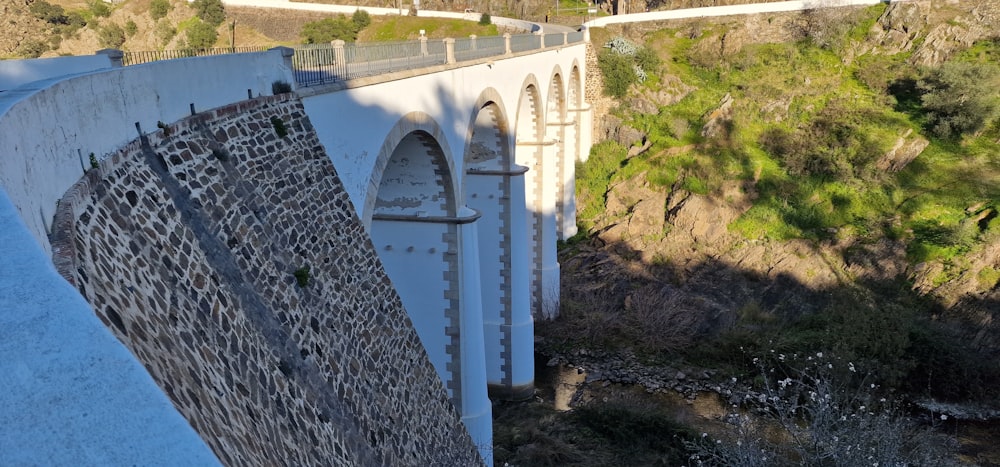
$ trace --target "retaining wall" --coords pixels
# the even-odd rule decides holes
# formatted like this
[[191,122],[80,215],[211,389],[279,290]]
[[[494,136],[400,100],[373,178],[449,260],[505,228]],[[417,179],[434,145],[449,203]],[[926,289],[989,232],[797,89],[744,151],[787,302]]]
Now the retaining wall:
[[52,244],[58,267],[91,303],[100,318],[140,359],[180,411],[226,465],[476,465],[482,462],[427,355],[298,99],[283,94],[241,102],[195,116],[125,145],[68,191],[59,204]]

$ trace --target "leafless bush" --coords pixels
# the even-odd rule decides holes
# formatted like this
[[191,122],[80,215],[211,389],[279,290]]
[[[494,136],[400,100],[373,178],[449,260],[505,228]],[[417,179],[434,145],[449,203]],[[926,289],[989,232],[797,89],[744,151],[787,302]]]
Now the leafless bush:
[[766,359],[755,358],[764,384],[760,392],[747,401],[751,412],[761,416],[736,413],[728,418],[735,426],[734,441],[730,443],[705,439],[689,446],[696,453],[690,458],[696,465],[782,465],[863,466],[941,466],[954,464],[949,452],[955,441],[933,432],[930,428],[920,427],[900,413],[892,400],[881,396],[871,377],[860,375],[853,363],[840,361],[820,353],[806,356],[773,354]]

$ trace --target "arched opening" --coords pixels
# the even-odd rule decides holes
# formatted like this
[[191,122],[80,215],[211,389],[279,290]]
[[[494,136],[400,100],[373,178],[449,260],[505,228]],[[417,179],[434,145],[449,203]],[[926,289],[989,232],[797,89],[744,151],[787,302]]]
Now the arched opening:
[[481,268],[482,298],[487,380],[491,396],[503,399],[526,399],[534,394],[533,322],[531,317],[529,287],[530,274],[524,193],[524,174],[528,169],[514,164],[511,143],[511,134],[497,93],[487,90],[480,99],[472,119],[464,160],[466,171],[464,189],[466,205],[482,214],[476,223],[479,242],[479,263]]
[[556,218],[555,201],[557,195],[553,178],[556,169],[553,151],[557,142],[546,134],[546,113],[537,81],[530,76],[523,86],[516,113],[516,142],[515,157],[516,163],[530,169],[525,175],[527,220],[530,244],[529,256],[532,270],[531,287],[531,305],[533,316],[550,320],[558,314],[559,292],[559,267],[556,254]]
[[453,401],[461,399],[461,383],[457,370],[460,366],[460,316],[457,241],[457,224],[448,221],[455,218],[456,206],[450,169],[438,140],[425,130],[416,130],[405,135],[393,148],[379,177],[371,220],[370,234],[388,275],[393,282],[432,362]]
[[574,171],[571,165],[575,162],[567,150],[572,149],[567,138],[567,127],[574,123],[567,119],[566,99],[562,74],[557,68],[551,79],[546,102],[546,138],[555,142],[548,157],[552,159],[553,170],[549,179],[554,191],[554,208],[556,220],[556,234],[559,239],[566,240],[570,235],[566,235],[571,229],[575,234],[575,214],[567,212],[567,205],[572,202],[573,192],[566,189],[572,182],[570,177]]
[[453,162],[439,126],[425,114],[413,113],[403,118],[389,134],[376,161],[364,210],[366,219],[370,219],[369,232],[384,268],[400,297],[428,355],[471,436],[484,455],[492,444],[491,407],[487,396],[480,283],[475,222],[479,216],[477,212],[461,206],[457,201]]

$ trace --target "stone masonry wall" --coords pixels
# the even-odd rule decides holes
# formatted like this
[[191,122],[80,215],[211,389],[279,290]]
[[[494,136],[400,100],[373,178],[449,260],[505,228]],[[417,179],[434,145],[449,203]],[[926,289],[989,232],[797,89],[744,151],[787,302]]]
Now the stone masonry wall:
[[[482,462],[421,345],[419,339],[300,103],[293,95],[258,98],[200,114],[136,140],[86,174],[61,200],[55,222],[53,246],[57,268],[76,286],[111,330],[128,346],[225,465],[478,465]],[[308,285],[300,288],[294,273],[308,267]]]

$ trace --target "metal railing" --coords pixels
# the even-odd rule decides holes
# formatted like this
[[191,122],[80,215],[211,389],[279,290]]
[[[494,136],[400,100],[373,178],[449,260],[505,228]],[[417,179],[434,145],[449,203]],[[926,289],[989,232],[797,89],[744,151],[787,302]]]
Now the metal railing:
[[504,38],[500,36],[489,36],[485,37],[473,37],[462,39],[456,39],[454,45],[455,61],[464,61],[471,60],[493,56],[503,55],[505,52],[506,42]]
[[[330,44],[300,45],[295,47],[292,62],[294,77],[298,85],[304,87],[337,82],[405,70],[505,55],[508,51],[516,53],[577,43],[584,40],[583,32],[539,35],[527,34],[436,40],[423,39],[412,41],[352,44],[336,41]],[[266,51],[267,47],[238,47],[237,48],[191,49],[143,52],[124,52],[123,65],[132,65],[161,60],[233,53],[258,52]]]
[[153,51],[127,51],[123,52],[122,62],[125,66],[163,60],[203,56],[220,55],[238,53],[249,53],[266,51],[270,47],[260,46],[249,46],[247,47],[211,48],[195,48],[171,50]]
[[523,34],[521,35],[511,36],[510,39],[511,52],[515,53],[539,49],[542,47],[541,41],[542,37],[540,35],[530,34]]

